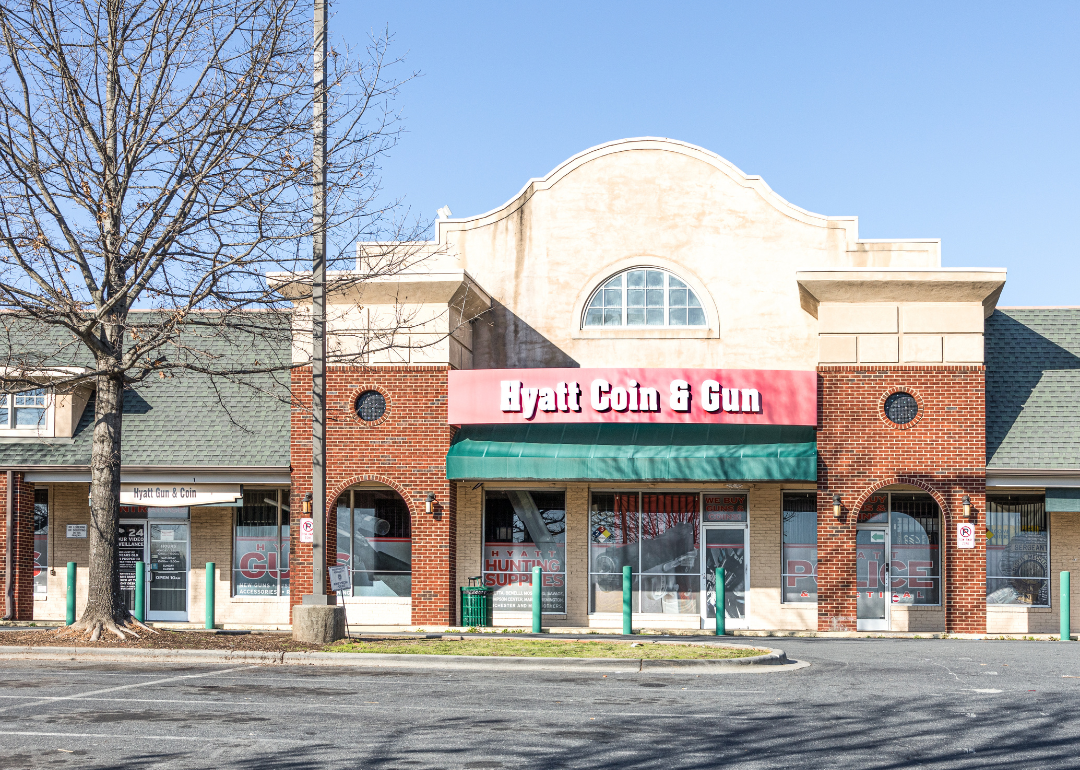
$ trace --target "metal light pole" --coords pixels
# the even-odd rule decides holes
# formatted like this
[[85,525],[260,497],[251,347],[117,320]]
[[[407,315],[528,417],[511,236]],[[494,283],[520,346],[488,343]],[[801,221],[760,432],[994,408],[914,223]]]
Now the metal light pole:
[[302,597],[302,603],[308,605],[336,605],[336,594],[327,595],[326,588],[326,298],[326,190],[327,88],[326,84],[328,0],[314,0],[314,78],[313,141],[313,280],[312,313],[313,335],[312,374],[312,505],[314,529],[312,547],[312,593]]

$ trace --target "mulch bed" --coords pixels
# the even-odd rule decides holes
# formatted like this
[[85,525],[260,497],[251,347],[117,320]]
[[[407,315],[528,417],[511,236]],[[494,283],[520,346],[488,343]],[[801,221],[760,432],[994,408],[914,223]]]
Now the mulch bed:
[[93,648],[126,648],[281,652],[322,651],[324,646],[295,642],[288,632],[276,633],[212,633],[158,629],[156,633],[141,632],[143,637],[122,642],[111,635],[93,643],[86,641],[85,637],[60,636],[56,630],[8,631],[0,632],[0,646],[26,646],[41,647],[45,646]]

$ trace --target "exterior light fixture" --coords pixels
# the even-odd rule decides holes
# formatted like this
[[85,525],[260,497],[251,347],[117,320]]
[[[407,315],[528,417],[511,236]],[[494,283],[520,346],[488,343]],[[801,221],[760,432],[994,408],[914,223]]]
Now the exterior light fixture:
[[302,503],[302,513],[308,515],[312,514],[312,494],[307,492],[304,496]]
[[841,495],[838,493],[833,493],[832,497],[833,513],[836,518],[840,518],[841,514]]
[[972,510],[971,501],[969,495],[965,494],[962,499],[962,504],[963,508],[964,516],[970,518],[972,514]]
[[425,510],[427,514],[431,514],[433,509],[433,504],[435,500],[435,493],[428,493],[425,502]]

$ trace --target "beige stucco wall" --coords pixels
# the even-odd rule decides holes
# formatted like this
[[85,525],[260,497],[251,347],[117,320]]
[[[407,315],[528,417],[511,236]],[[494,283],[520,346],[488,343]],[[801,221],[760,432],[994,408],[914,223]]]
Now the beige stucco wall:
[[[816,318],[802,309],[795,274],[798,269],[869,266],[935,268],[941,263],[937,241],[864,244],[858,241],[854,217],[823,217],[797,208],[776,195],[759,178],[746,176],[718,156],[679,142],[652,139],[615,142],[577,155],[498,210],[474,218],[439,222],[439,243],[494,299],[490,324],[477,324],[474,357],[477,367],[568,365],[598,366],[643,360],[654,366],[808,369],[816,366],[818,353]],[[687,281],[699,294],[711,321],[708,331],[580,329],[581,311],[593,289],[615,272],[633,266],[665,266]]]
[[818,310],[819,332],[819,355],[821,363],[848,363],[955,364],[983,362],[983,340],[984,308],[982,302],[944,302],[821,302]]

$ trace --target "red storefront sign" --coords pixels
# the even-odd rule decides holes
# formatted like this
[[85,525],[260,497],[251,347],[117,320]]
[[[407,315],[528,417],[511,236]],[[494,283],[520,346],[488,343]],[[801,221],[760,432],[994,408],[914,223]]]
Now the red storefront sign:
[[569,369],[550,368],[501,370],[453,370],[449,372],[449,423],[455,425],[509,423],[632,422],[659,423],[714,423],[811,426],[817,424],[817,375],[814,371],[713,369],[621,368]]

